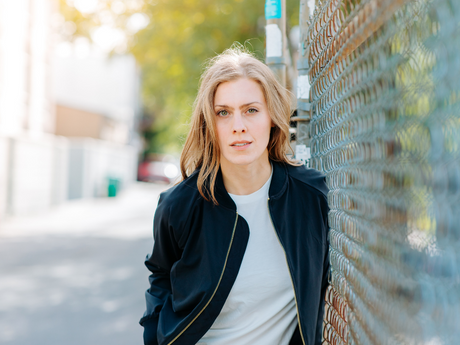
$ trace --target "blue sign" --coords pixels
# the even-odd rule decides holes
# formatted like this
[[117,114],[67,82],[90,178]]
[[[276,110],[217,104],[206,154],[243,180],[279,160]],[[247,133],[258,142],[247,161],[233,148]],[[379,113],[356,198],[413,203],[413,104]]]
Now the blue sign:
[[276,19],[281,18],[282,10],[281,4],[281,0],[266,0],[265,7],[265,16],[266,20],[271,19]]

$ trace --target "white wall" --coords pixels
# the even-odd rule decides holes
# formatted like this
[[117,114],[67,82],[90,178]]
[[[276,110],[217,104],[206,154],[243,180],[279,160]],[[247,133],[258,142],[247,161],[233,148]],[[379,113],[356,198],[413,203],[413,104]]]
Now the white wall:
[[78,138],[74,139],[70,139],[69,162],[69,199],[107,196],[108,177],[113,177],[119,179],[122,185],[120,187],[125,186],[136,180],[137,168],[137,148],[129,145],[122,145],[105,141],[88,138]]
[[68,139],[69,138],[54,136],[53,155],[53,182],[54,180],[51,198],[52,204],[59,204],[64,202],[68,200],[69,168],[69,153],[70,143]]
[[66,139],[53,136],[50,135],[39,139],[28,136],[23,136],[10,138],[10,161],[8,174],[9,176],[9,200],[8,213],[12,215],[20,215],[37,212],[45,210],[57,202],[67,199],[67,174]]
[[50,22],[52,2],[48,0],[16,0],[12,1],[0,0],[0,134],[7,135],[15,135],[26,132],[37,137],[43,133],[53,131],[53,114],[50,96],[50,70],[49,66],[51,37],[50,32]]
[[55,200],[62,200],[62,194],[53,195],[55,188],[62,188],[61,181],[54,186],[55,177],[52,173],[57,169],[54,149],[57,140],[48,133],[52,132],[54,122],[50,83],[50,67],[51,37],[50,26],[53,7],[57,4],[52,0],[0,0],[0,217],[4,217],[6,213],[21,214],[46,208]]
[[50,26],[52,10],[51,0],[31,0],[30,6],[31,19],[29,25],[30,30],[29,39],[29,70],[28,91],[29,95],[28,102],[28,121],[27,126],[30,135],[39,136],[43,133],[54,133],[54,102],[51,96],[51,70],[50,66],[51,50],[51,30]]
[[0,0],[0,133],[7,134],[15,134],[20,133],[23,129],[23,124],[26,120],[27,100],[27,66],[28,60],[26,48],[26,43],[29,32],[29,15],[28,0],[16,0],[12,1]]
[[8,184],[8,171],[9,163],[8,165],[9,155],[9,139],[5,137],[0,137],[0,222],[5,215],[7,211],[7,206]]

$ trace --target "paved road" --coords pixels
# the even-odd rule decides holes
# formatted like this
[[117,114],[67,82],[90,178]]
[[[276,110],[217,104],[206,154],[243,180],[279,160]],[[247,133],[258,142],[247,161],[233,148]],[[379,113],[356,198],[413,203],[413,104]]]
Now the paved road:
[[159,192],[166,187],[141,183],[135,185],[116,198],[73,202],[43,214],[25,218],[10,219],[0,225],[0,344],[11,345],[129,345],[142,344],[142,328],[137,324],[144,310],[144,292],[148,285],[148,272],[143,265],[143,260],[152,247],[151,230],[152,218]]

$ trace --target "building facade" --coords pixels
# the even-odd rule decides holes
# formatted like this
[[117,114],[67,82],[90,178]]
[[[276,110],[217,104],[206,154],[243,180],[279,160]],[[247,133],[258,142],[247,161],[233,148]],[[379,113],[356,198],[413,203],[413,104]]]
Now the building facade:
[[9,1],[2,0],[0,4],[0,215],[25,213],[45,208],[66,198],[58,190],[64,190],[65,180],[55,179],[55,174],[61,175],[65,166],[60,167],[57,158],[65,145],[65,140],[54,137],[54,110],[49,81],[50,76],[51,40],[50,18],[53,11],[53,3],[49,0],[29,1],[25,0]]
[[136,179],[138,140],[134,130],[138,111],[138,75],[134,61],[131,57],[101,58],[95,60],[70,57],[66,60],[54,56],[55,37],[51,24],[58,5],[53,0],[0,0],[0,222],[5,216],[27,214],[41,211],[72,198],[92,197],[107,195],[107,186],[110,177],[126,185]]

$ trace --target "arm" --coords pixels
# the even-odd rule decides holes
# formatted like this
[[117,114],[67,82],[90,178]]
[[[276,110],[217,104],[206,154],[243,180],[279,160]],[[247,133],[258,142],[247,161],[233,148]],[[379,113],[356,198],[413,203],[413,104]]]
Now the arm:
[[146,257],[145,264],[151,273],[149,278],[150,288],[145,292],[146,304],[146,310],[143,317],[141,318],[140,323],[144,328],[144,345],[157,345],[157,332],[158,318],[162,308],[167,299],[171,294],[170,275],[171,267],[181,257],[181,251],[175,238],[173,229],[170,223],[170,211],[168,203],[165,203],[163,199],[164,194],[161,194],[154,218],[154,247],[151,255]]

